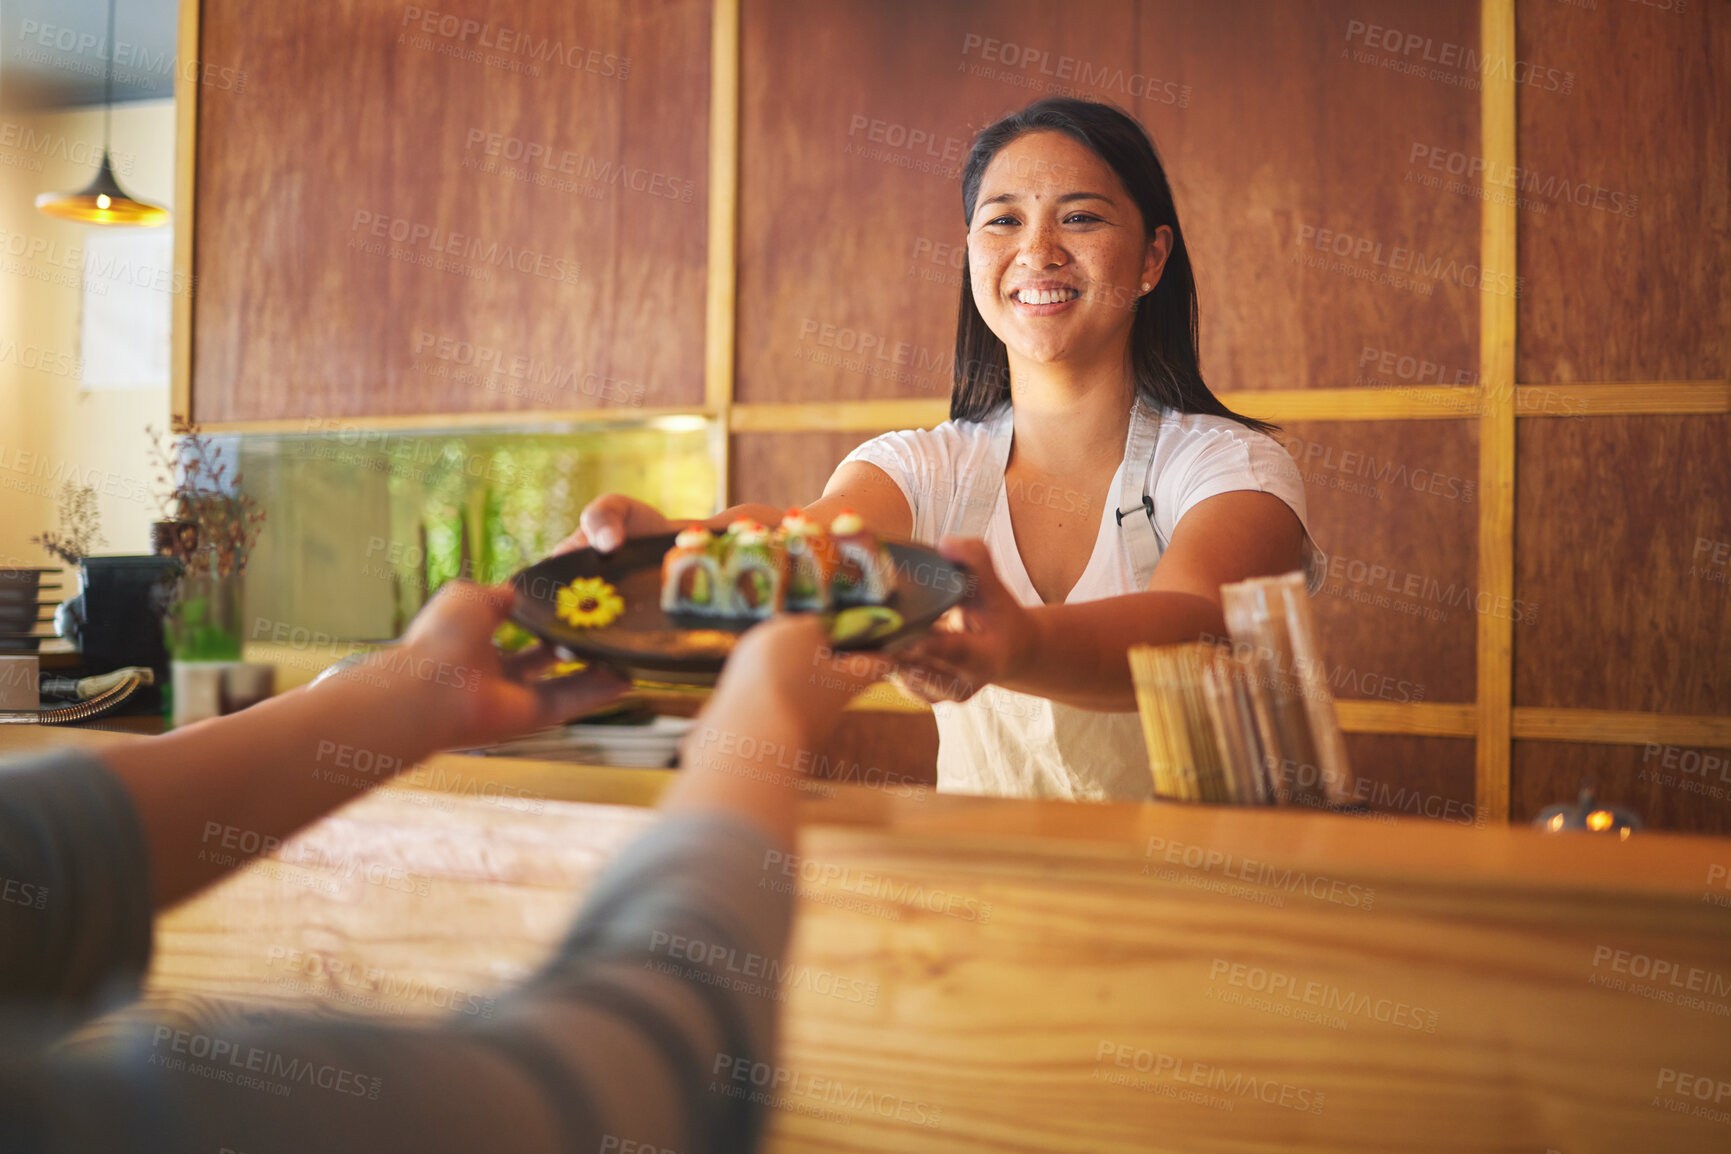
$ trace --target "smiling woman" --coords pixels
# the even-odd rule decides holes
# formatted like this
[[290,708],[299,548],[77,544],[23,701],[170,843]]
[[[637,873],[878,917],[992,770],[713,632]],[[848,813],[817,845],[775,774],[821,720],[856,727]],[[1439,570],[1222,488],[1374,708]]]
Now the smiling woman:
[[[1108,105],[1067,99],[1041,101],[986,128],[975,141],[962,177],[962,199],[969,236],[964,275],[994,275],[1002,285],[1018,231],[1040,228],[1040,205],[1059,207],[1064,249],[1070,259],[1062,271],[1041,279],[1025,269],[1008,282],[1025,317],[1053,315],[1020,298],[1029,290],[1054,289],[1080,299],[1084,285],[1103,322],[1094,348],[1103,354],[1118,348],[1127,329],[1135,381],[1151,402],[1178,412],[1211,413],[1266,432],[1268,425],[1230,412],[1205,386],[1199,366],[1195,280],[1169,182],[1151,142],[1136,121]],[[999,330],[1016,315],[977,300],[973,286],[964,282],[958,312],[955,390],[950,414],[956,419],[982,419],[1009,397],[1006,339]]]
[[[960,189],[968,232],[949,421],[934,429],[890,433],[863,444],[843,461],[807,515],[823,521],[848,506],[876,532],[935,544],[976,573],[979,585],[953,621],[897,654],[904,686],[934,702],[940,736],[938,788],[955,792],[1100,800],[1145,799],[1152,787],[1125,654],[1130,646],[1224,635],[1220,585],[1302,568],[1314,589],[1325,566],[1306,529],[1303,481],[1265,424],[1234,414],[1209,392],[1199,369],[1196,287],[1168,181],[1148,135],[1132,118],[1107,104],[1049,98],[991,125],[975,138]],[[666,518],[643,504],[610,494],[591,503],[567,546],[614,547],[624,537],[667,531]],[[742,505],[710,523],[774,515],[774,510]]]

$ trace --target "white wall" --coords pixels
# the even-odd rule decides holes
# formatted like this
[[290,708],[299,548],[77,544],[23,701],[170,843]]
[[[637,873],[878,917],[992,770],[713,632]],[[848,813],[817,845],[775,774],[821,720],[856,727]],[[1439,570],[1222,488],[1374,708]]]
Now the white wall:
[[[149,525],[159,512],[148,495],[153,485],[145,426],[166,427],[169,415],[168,388],[89,392],[81,390],[75,366],[80,350],[82,247],[98,226],[70,224],[43,215],[33,207],[37,193],[80,189],[93,177],[103,135],[100,107],[24,116],[0,112],[0,564],[53,565],[29,537],[56,527],[59,480],[72,474],[99,487],[105,553],[147,552]],[[173,208],[174,102],[153,100],[116,106],[112,132],[120,183],[134,196]],[[47,356],[50,368],[27,367]]]

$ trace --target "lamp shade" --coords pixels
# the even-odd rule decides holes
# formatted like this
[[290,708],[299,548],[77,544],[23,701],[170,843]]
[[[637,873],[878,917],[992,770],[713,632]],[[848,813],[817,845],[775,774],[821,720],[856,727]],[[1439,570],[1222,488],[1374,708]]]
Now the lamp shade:
[[166,222],[169,214],[163,207],[134,199],[121,189],[113,173],[108,154],[105,148],[98,173],[87,187],[77,192],[40,194],[35,201],[36,208],[48,215],[73,222],[106,225],[156,227]]

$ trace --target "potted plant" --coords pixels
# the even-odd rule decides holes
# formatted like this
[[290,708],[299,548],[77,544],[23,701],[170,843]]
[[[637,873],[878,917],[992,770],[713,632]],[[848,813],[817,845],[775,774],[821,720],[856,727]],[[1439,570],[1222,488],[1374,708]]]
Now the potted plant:
[[[97,547],[106,543],[102,535],[96,487],[67,481],[62,485],[58,510],[59,530],[46,532],[30,539],[52,557],[66,565],[82,581],[84,563]],[[55,614],[56,633],[81,648],[84,619],[83,593],[64,599]],[[35,618],[35,591],[33,587],[30,592],[30,617]]]
[[262,530],[265,514],[251,497],[240,490],[240,474],[229,475],[222,449],[193,423],[176,418],[166,436],[150,430],[157,451],[157,487],[164,515],[153,531],[153,545],[176,564],[176,577],[165,616],[168,655],[175,661],[239,661],[243,639],[243,577],[249,556]]

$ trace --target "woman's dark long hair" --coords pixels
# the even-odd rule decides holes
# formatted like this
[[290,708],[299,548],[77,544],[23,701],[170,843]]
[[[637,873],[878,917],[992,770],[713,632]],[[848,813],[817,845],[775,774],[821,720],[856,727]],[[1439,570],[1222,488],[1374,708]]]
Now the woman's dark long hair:
[[[1170,228],[1174,240],[1157,286],[1136,304],[1130,343],[1132,364],[1139,393],[1155,406],[1181,413],[1203,413],[1224,417],[1266,433],[1276,427],[1233,412],[1215,397],[1204,382],[1199,364],[1198,307],[1194,277],[1170,186],[1152,141],[1136,120],[1110,104],[1056,97],[1041,100],[983,129],[973,143],[962,177],[963,220],[969,228],[985,171],[1000,150],[1032,131],[1056,131],[1075,139],[1111,167],[1134,200],[1149,238],[1161,224]],[[973,300],[970,265],[964,260],[957,329],[950,415],[955,420],[980,420],[1011,398],[1007,347],[989,328]]]

